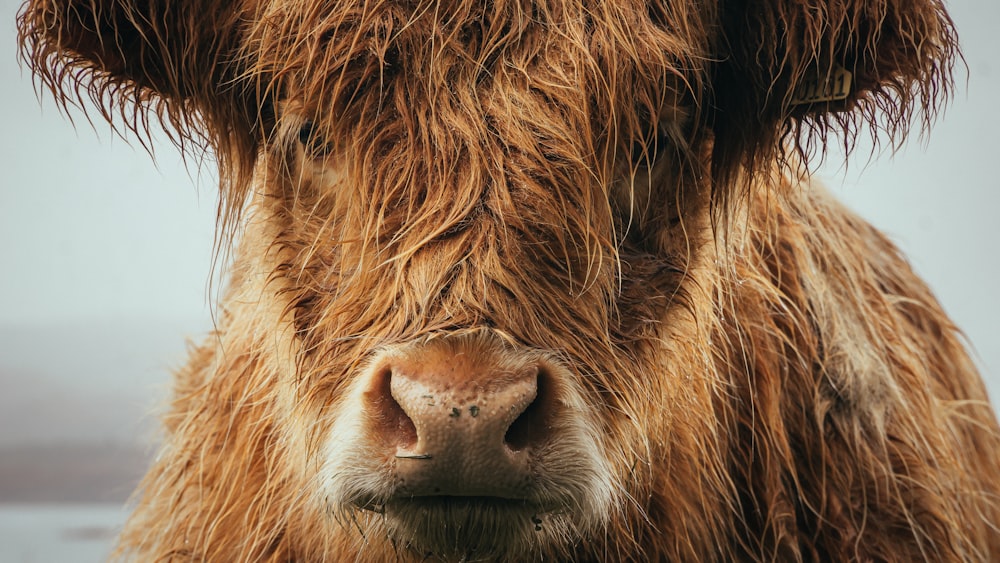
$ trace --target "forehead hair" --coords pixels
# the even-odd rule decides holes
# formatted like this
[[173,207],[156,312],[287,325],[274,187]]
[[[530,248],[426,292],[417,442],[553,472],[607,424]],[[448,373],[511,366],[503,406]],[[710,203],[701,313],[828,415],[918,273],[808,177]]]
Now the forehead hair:
[[398,3],[292,2],[270,4],[250,31],[245,58],[252,64],[246,72],[266,80],[270,98],[291,100],[304,117],[325,133],[334,153],[372,150],[371,142],[389,137],[425,151],[412,157],[447,160],[452,153],[500,144],[506,153],[539,151],[550,162],[569,160],[598,177],[631,140],[652,135],[664,113],[683,105],[698,111],[707,79],[704,59],[710,48],[705,13],[687,3],[639,11],[627,2],[598,4],[589,8],[579,3],[473,2]]
[[[295,100],[339,151],[369,151],[378,139],[405,139],[415,149],[410,155],[430,162],[492,143],[558,162],[559,157],[601,182],[610,181],[616,156],[652,137],[673,106],[690,110],[691,127],[670,142],[681,153],[698,138],[715,138],[710,166],[718,201],[738,187],[737,172],[745,178],[772,171],[774,161],[795,153],[805,163],[835,137],[849,147],[861,130],[895,141],[902,138],[916,115],[928,122],[951,87],[951,69],[958,49],[953,27],[940,1],[925,2],[916,10],[909,0],[835,1],[812,4],[793,0],[680,2],[532,0],[455,1],[157,0],[141,3],[28,3],[18,18],[23,57],[64,103],[95,101],[101,115],[119,126],[143,132],[158,118],[182,145],[210,148],[220,166],[224,202],[223,225],[231,224],[246,200],[258,160],[281,118],[279,100]],[[841,66],[853,74],[852,88],[844,100],[797,104],[794,93],[804,82],[827,79]],[[550,137],[559,154],[544,154]],[[476,168],[488,169],[489,161],[475,161]]]

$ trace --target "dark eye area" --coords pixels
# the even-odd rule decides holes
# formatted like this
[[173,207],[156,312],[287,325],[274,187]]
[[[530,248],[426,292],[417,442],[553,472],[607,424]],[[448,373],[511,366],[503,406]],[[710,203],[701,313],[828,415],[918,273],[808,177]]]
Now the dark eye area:
[[620,148],[628,157],[628,161],[634,169],[651,168],[665,156],[682,154],[688,149],[694,129],[696,111],[692,106],[682,105],[658,107],[655,111],[641,106],[634,111],[634,120],[626,123],[621,129],[626,136],[621,143]]
[[669,144],[668,127],[664,120],[658,117],[659,113],[648,107],[640,106],[634,112],[635,118],[623,124],[622,132],[625,136],[620,148],[625,152],[633,169],[646,168],[652,168],[659,158],[660,154],[666,150]]
[[313,136],[314,130],[314,123],[310,120],[305,120],[299,130],[298,136],[299,142],[305,145],[310,144]]
[[656,162],[661,153],[668,147],[669,139],[664,131],[654,131],[650,128],[642,133],[639,137],[632,140],[631,146],[629,151],[631,164],[633,168],[640,167],[652,167]]
[[325,156],[332,152],[333,147],[318,130],[318,128],[313,121],[307,119],[301,125],[298,132],[298,140],[312,158],[317,158]]

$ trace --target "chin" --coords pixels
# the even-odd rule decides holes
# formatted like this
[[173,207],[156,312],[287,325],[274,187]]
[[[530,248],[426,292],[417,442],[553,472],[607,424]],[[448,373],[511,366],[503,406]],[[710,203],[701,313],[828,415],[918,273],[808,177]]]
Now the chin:
[[419,557],[452,561],[517,561],[540,558],[544,554],[555,556],[566,556],[567,546],[574,544],[580,532],[572,517],[567,512],[549,511],[534,503],[522,500],[484,497],[460,497],[442,496],[393,501],[385,505],[383,514],[387,533],[393,544]]

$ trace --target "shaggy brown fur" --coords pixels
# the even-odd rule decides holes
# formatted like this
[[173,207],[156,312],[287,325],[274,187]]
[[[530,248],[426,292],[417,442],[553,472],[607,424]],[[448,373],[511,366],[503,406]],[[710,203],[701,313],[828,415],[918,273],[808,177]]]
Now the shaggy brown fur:
[[[833,137],[850,146],[861,130],[898,143],[916,118],[926,126],[949,91],[957,38],[940,0],[713,1],[447,0],[29,0],[18,18],[26,62],[64,103],[93,101],[108,121],[143,133],[158,118],[183,146],[208,147],[219,162],[222,190],[221,233],[239,242],[217,328],[178,375],[162,452],[144,482],[116,556],[143,561],[299,561],[570,558],[578,560],[984,561],[1000,559],[1000,434],[981,382],[950,321],[886,238],[800,177]],[[327,470],[341,457],[362,464],[362,453],[327,449],[356,437],[328,434],[344,420],[356,382],[380,349],[471,334],[495,355],[541,354],[565,366],[572,384],[565,393],[587,403],[612,504],[604,509],[575,498],[586,523],[553,514],[564,526],[484,552],[461,546],[435,550],[400,535],[381,516],[333,495],[344,478]],[[840,66],[853,73],[853,88],[845,101],[796,105],[793,93],[804,81],[828,77]]]

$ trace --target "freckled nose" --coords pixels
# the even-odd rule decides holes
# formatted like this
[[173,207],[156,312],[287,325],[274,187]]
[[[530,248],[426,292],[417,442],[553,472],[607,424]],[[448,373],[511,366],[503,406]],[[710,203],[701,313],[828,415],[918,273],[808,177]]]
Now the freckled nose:
[[549,395],[548,375],[535,361],[498,365],[472,347],[457,350],[450,346],[415,348],[393,358],[373,374],[374,379],[366,397],[368,410],[374,417],[381,447],[386,448],[394,461],[402,492],[414,496],[446,495],[457,496],[491,496],[509,498],[522,498],[530,481],[529,457],[532,449],[544,446],[550,439],[547,422],[554,403]]

